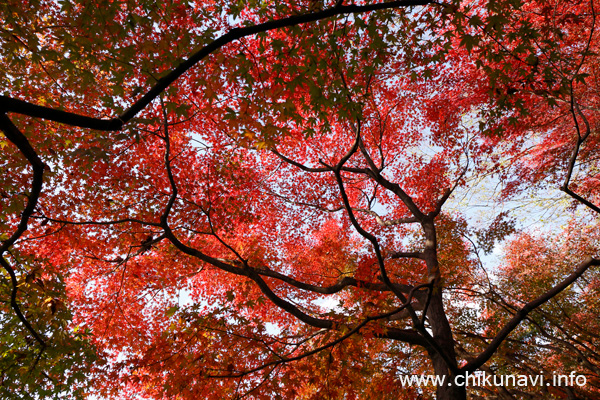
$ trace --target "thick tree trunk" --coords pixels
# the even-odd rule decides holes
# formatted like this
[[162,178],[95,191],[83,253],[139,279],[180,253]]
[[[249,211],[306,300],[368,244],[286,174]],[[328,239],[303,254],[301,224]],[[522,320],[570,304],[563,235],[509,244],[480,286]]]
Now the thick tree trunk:
[[455,350],[455,344],[451,328],[444,309],[441,282],[441,275],[438,263],[436,230],[433,217],[422,224],[425,235],[425,240],[424,258],[427,266],[430,282],[434,283],[427,315],[428,320],[436,347],[431,346],[428,350],[434,368],[434,372],[439,378],[443,377],[443,384],[438,386],[436,392],[438,400],[466,400],[466,388],[456,384],[455,377],[451,369],[457,370],[457,358]]
[[[444,377],[444,384],[437,387],[436,394],[437,400],[466,400],[466,388],[455,383],[455,377],[451,372],[448,362],[450,362],[452,368],[457,368],[456,357],[453,339],[449,323],[443,308],[441,288],[432,294],[431,303],[428,312],[428,318],[433,334],[433,338],[438,345],[439,349],[445,353],[446,359],[440,355],[436,349],[431,348],[428,351],[433,364],[435,376]],[[463,383],[459,378],[458,383]]]
[[[444,376],[444,385],[439,385],[436,389],[436,400],[465,400],[467,399],[465,386],[456,385],[456,383],[453,376],[448,369],[444,360],[436,353],[431,355],[435,374],[439,377]],[[460,379],[457,382],[462,383]]]

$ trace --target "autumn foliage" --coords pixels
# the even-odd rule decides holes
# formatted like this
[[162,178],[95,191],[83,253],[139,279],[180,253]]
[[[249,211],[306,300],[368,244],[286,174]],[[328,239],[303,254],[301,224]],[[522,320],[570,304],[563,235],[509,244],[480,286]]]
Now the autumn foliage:
[[[600,133],[599,30],[594,1],[535,0],[367,1],[10,1],[1,4],[0,95],[0,398],[229,399],[453,399],[484,398],[594,399],[600,391],[600,329],[597,319],[600,296]],[[550,383],[554,373],[586,376],[585,386],[460,386],[448,384],[457,376],[476,373],[541,375]],[[445,378],[446,385],[403,387],[400,377],[422,373]]]

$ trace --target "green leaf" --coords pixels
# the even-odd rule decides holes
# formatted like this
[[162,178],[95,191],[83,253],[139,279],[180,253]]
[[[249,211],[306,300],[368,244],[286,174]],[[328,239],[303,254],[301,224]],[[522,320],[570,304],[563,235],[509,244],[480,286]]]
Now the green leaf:
[[165,315],[168,317],[172,317],[179,309],[179,307],[180,306],[176,305],[169,308],[165,311]]

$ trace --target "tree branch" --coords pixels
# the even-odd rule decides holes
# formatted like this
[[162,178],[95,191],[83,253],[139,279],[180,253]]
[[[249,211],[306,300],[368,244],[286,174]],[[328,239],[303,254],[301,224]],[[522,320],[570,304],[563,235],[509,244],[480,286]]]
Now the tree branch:
[[311,13],[287,17],[241,28],[235,28],[203,47],[181,63],[162,78],[145,94],[119,116],[109,120],[84,116],[74,113],[37,105],[5,96],[0,96],[0,112],[12,112],[53,121],[72,126],[107,131],[115,131],[120,129],[161,94],[167,88],[179,78],[198,63],[212,53],[226,45],[241,38],[263,32],[322,20],[339,15],[350,14],[357,14],[388,9],[435,4],[430,0],[402,0],[364,5],[337,5],[328,9]]
[[537,298],[528,303],[519,310],[516,314],[501,330],[494,338],[482,353],[473,360],[469,362],[459,370],[462,372],[472,372],[480,367],[488,361],[507,337],[527,316],[530,312],[548,301],[560,293],[581,276],[586,270],[592,266],[596,266],[600,265],[600,259],[596,259],[589,257],[578,265],[576,270],[563,281]]
[[[287,358],[281,357],[277,360],[272,361],[247,371],[232,375],[227,375],[209,376],[213,378],[221,378],[225,377],[229,378],[238,377],[242,377],[269,367],[280,364],[299,360],[318,353],[336,345],[347,339],[358,332],[371,321],[387,318],[409,307],[415,292],[423,288],[429,287],[429,284],[423,284],[414,287],[409,293],[405,301],[398,307],[392,311],[374,316],[367,317],[348,332],[337,339],[324,345],[312,350],[296,356]],[[425,345],[426,343],[420,335],[413,331],[395,330],[394,335],[403,336],[405,340],[411,344]],[[380,337],[388,337],[384,334],[381,334]]]
[[[344,277],[336,282],[335,284],[328,286],[319,286],[299,281],[291,277],[269,269],[263,268],[257,268],[256,271],[259,275],[277,279],[299,289],[322,294],[335,294],[347,287],[355,287],[367,290],[385,292],[392,290],[388,286],[382,283],[374,283],[349,277]],[[401,284],[393,283],[395,289],[408,294],[412,289],[412,286]]]
[[18,283],[14,270],[4,258],[4,254],[23,234],[27,230],[29,220],[35,209],[43,186],[43,173],[45,165],[39,157],[27,139],[4,113],[0,113],[0,128],[4,133],[5,137],[14,144],[25,157],[32,167],[33,173],[31,187],[26,206],[21,214],[20,221],[14,233],[0,245],[0,263],[10,276],[12,286],[10,303],[18,318],[44,349],[46,345],[44,338],[37,332],[23,314],[17,301],[18,287]]

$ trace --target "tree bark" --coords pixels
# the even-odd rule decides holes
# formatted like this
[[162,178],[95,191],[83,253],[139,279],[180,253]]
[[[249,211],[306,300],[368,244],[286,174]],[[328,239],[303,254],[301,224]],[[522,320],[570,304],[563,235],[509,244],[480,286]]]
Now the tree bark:
[[443,384],[438,386],[436,390],[436,396],[438,400],[466,400],[466,387],[457,385],[454,379],[458,369],[454,338],[444,308],[442,295],[443,291],[437,254],[437,236],[433,217],[428,216],[422,223],[425,239],[424,258],[427,268],[430,281],[433,285],[429,307],[427,311],[427,316],[434,341],[438,346],[427,350],[432,361],[435,375],[439,378],[443,377]]

